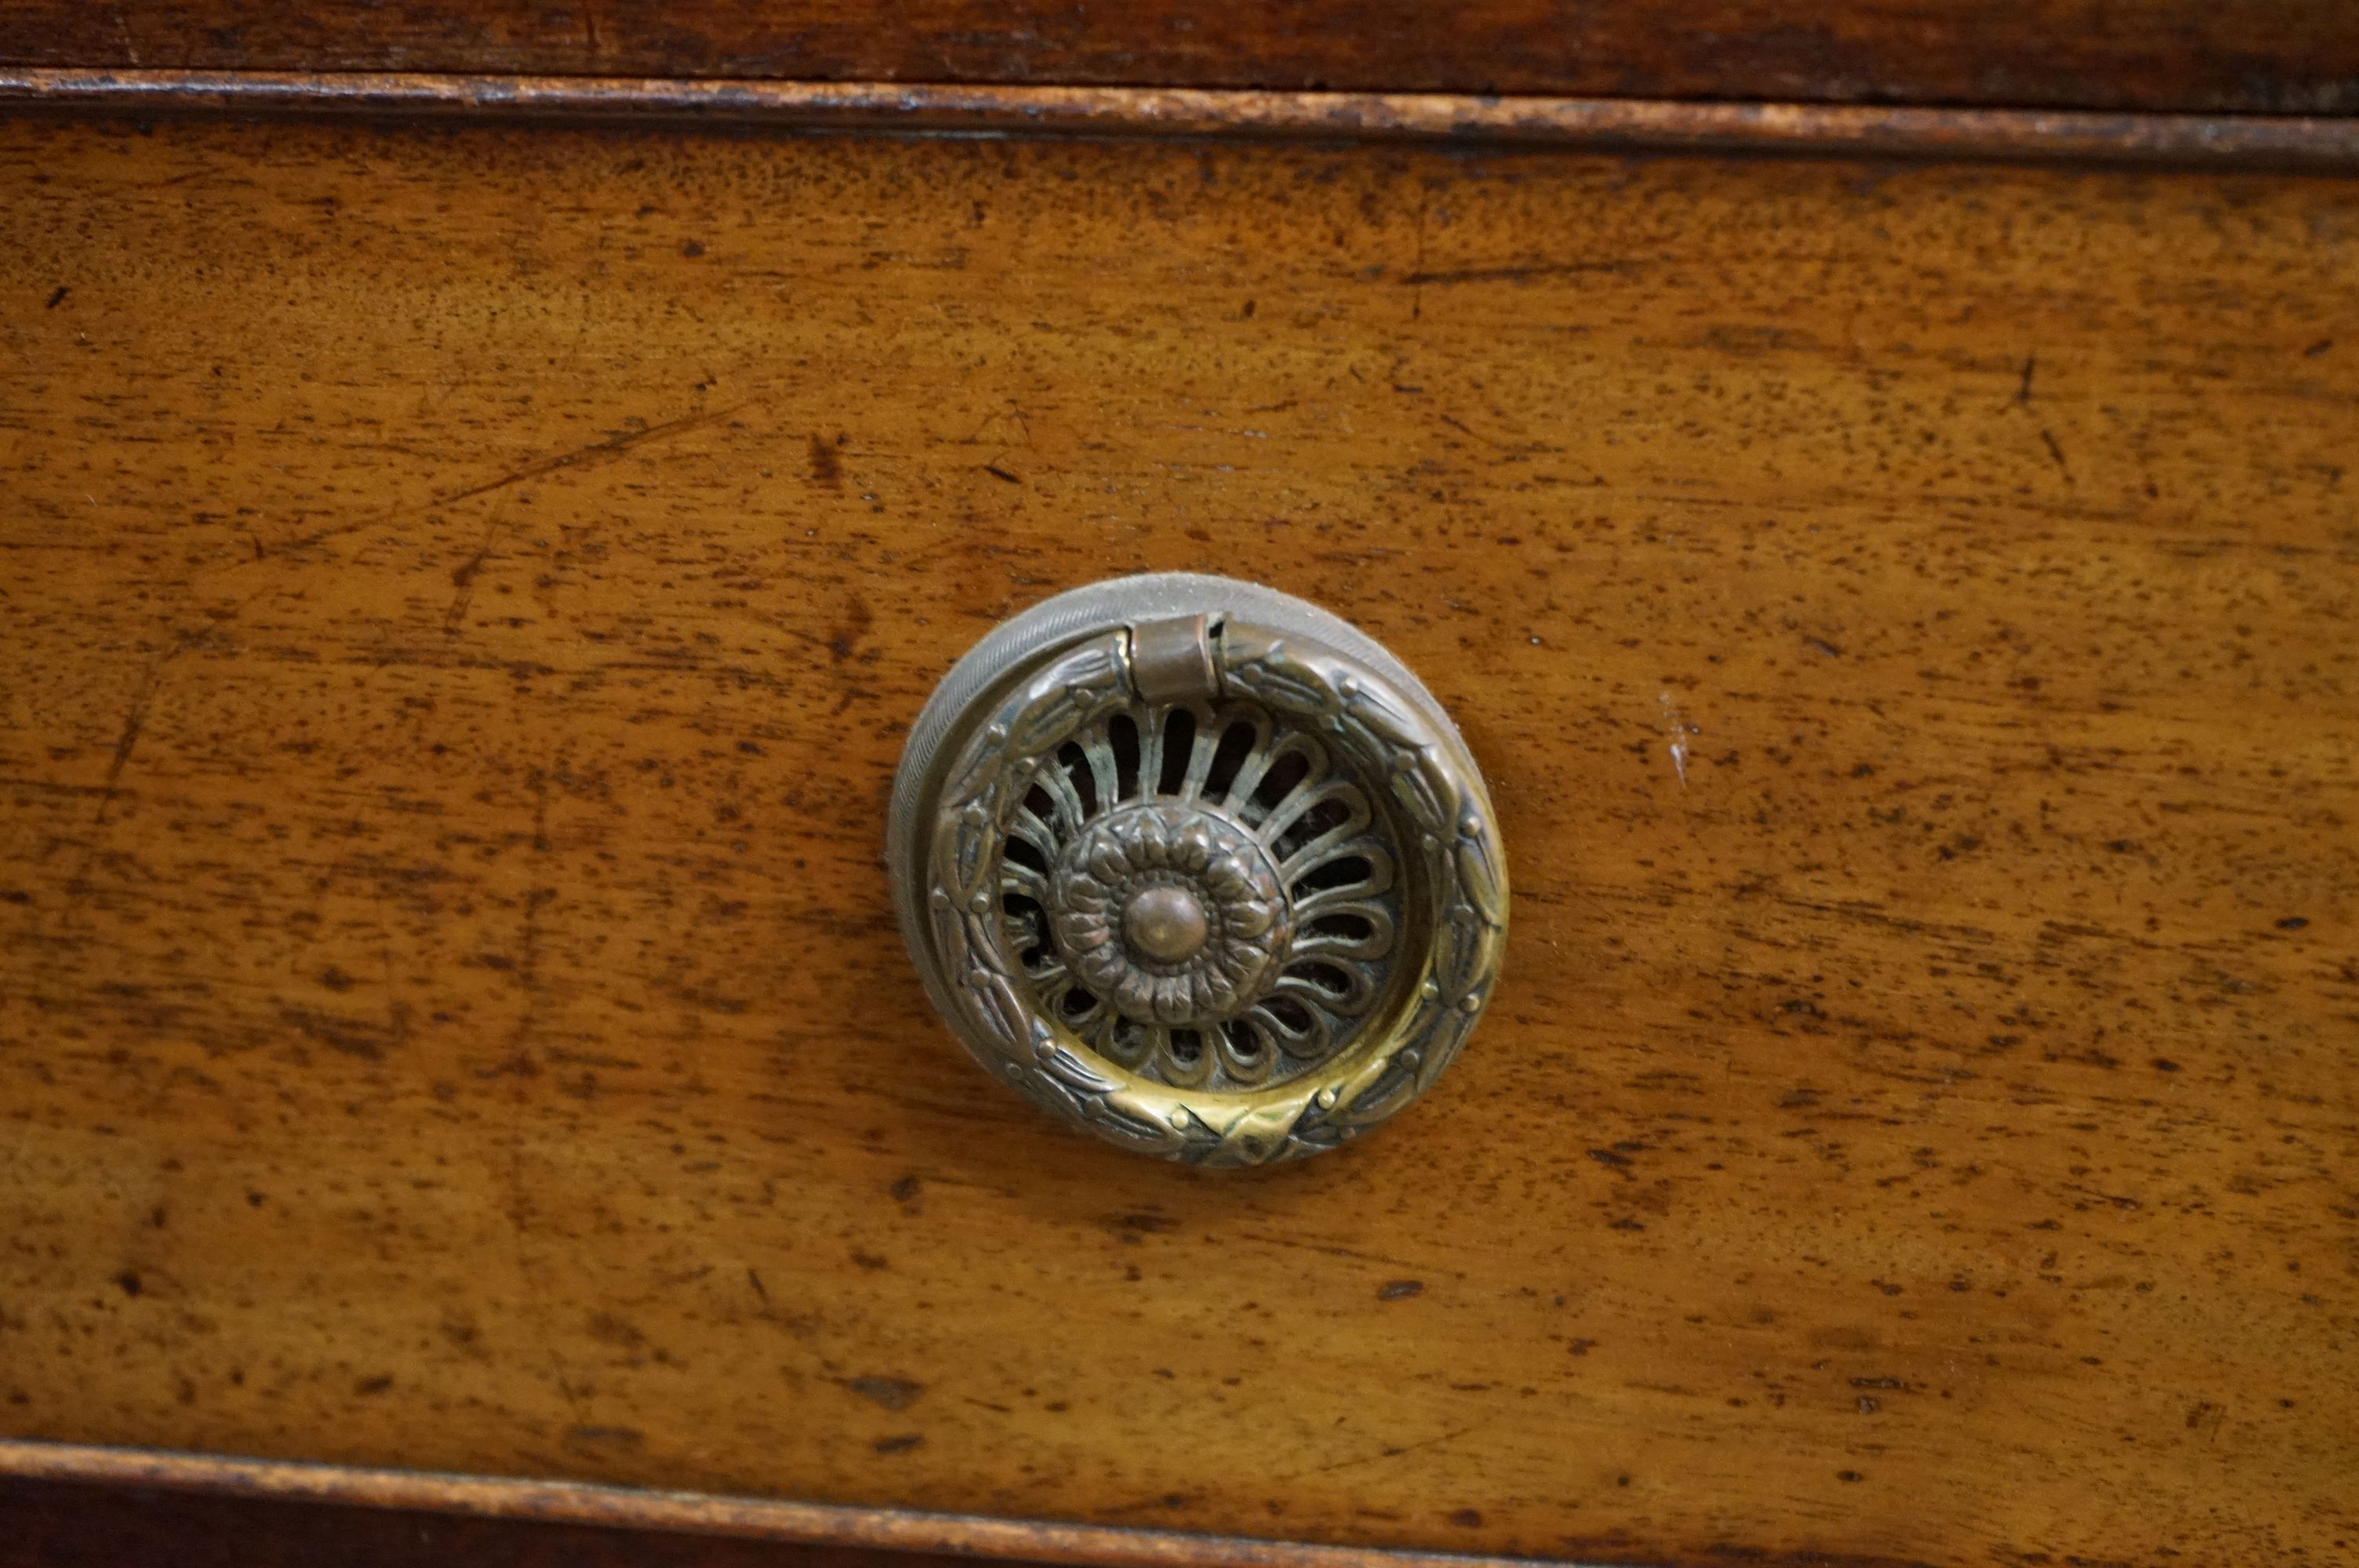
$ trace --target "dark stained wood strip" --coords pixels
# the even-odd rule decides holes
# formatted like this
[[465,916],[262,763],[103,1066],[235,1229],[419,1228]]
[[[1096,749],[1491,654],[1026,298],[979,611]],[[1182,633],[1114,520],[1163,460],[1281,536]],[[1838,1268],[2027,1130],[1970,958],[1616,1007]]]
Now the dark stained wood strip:
[[[1192,1533],[727,1497],[552,1481],[453,1475],[0,1439],[0,1536],[23,1537],[11,1506],[28,1497],[59,1512],[90,1508],[93,1499],[162,1498],[176,1492],[245,1507],[244,1519],[266,1533],[270,1506],[310,1505],[329,1509],[366,1542],[399,1540],[367,1516],[396,1519],[492,1520],[576,1530],[560,1543],[586,1552],[565,1561],[794,1565],[798,1568],[942,1568],[965,1559],[1128,1568],[1502,1568],[1528,1560],[1451,1553],[1377,1551]],[[678,1543],[686,1535],[802,1547],[806,1555],[698,1554]],[[635,1559],[614,1543],[636,1543],[663,1555]],[[486,1546],[525,1542],[529,1535],[492,1533]],[[321,1527],[310,1523],[289,1527],[298,1541],[313,1539]],[[165,1507],[162,1513],[193,1519],[198,1509]],[[42,1495],[27,1488],[49,1483],[71,1487]],[[7,1541],[0,1538],[0,1568],[11,1562]],[[461,1565],[473,1560],[461,1551],[444,1560]]]
[[0,64],[310,70],[386,70],[1246,88],[1938,103],[2214,113],[2346,113],[2359,106],[2359,7],[2327,0],[1712,0],[1670,10],[1644,0],[727,0],[689,6],[655,0],[321,0],[272,6],[218,0],[136,0],[100,7],[70,0],[27,0],[0,11]]
[[1018,133],[1546,146],[1594,150],[1681,150],[2342,170],[2359,168],[2359,119],[1546,98],[1495,98],[1439,93],[1370,93],[706,80],[0,69],[0,106],[67,108],[124,113],[280,113],[681,124],[913,132]]
[[450,1513],[437,1509],[0,1476],[0,1568],[955,1568],[973,1560],[945,1553],[887,1552],[859,1547],[728,1537],[698,1532]]

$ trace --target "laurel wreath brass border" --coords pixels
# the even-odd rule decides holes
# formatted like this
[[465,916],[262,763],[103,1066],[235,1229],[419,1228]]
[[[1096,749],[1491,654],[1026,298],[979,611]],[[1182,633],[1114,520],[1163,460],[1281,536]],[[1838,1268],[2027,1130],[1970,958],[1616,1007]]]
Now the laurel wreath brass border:
[[[888,846],[903,934],[937,1006],[962,1042],[992,1074],[1064,1120],[1131,1149],[1201,1165],[1254,1165],[1332,1149],[1390,1117],[1433,1084],[1477,1023],[1499,972],[1507,924],[1507,871],[1482,774],[1452,724],[1416,677],[1372,640],[1312,605],[1257,586],[1190,574],[1159,574],[1098,584],[1047,601],[986,637],[945,679],[912,732],[897,781]],[[1157,1080],[1093,1051],[1060,1017],[1038,1005],[1003,917],[999,849],[1042,765],[1091,724],[1168,697],[1171,683],[1193,679],[1322,741],[1387,817],[1414,942],[1397,959],[1384,1011],[1312,1069],[1259,1087],[1203,1090]],[[1193,626],[1196,653],[1170,629]]]

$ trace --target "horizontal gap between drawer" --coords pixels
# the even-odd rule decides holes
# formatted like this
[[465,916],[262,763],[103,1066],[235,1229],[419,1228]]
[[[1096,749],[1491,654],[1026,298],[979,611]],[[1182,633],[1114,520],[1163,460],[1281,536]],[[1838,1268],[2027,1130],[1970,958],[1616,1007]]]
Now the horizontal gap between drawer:
[[1233,90],[431,74],[132,70],[0,67],[0,110],[60,109],[126,115],[293,114],[517,122],[629,123],[897,134],[1195,137],[1531,146],[1597,151],[1745,153],[2279,169],[2338,173],[2359,171],[2359,117],[2141,114],[2074,111]]

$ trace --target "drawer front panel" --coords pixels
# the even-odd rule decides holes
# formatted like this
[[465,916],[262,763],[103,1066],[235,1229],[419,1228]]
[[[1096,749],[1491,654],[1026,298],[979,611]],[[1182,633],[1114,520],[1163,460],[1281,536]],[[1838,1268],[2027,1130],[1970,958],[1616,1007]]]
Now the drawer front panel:
[[[2359,198],[2329,180],[1270,147],[24,121],[0,130],[1,543],[0,915],[0,1426],[13,1434],[1469,1550],[1672,1561],[1736,1548],[1949,1563],[2333,1551],[2351,1530],[2354,1136],[2353,498]],[[1516,870],[1514,935],[1492,1013],[1447,1080],[1388,1130],[1336,1157],[1256,1173],[1156,1167],[1062,1132],[990,1085],[931,1016],[894,932],[881,845],[893,762],[932,682],[993,622],[1061,588],[1125,571],[1186,568],[1253,577],[1352,616],[1414,665],[1457,718],[1489,778]]]

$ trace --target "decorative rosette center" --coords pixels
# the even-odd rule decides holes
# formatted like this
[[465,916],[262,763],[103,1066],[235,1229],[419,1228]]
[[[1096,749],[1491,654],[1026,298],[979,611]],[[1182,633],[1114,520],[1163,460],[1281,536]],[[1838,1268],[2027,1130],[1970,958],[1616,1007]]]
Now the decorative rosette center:
[[1184,963],[1201,951],[1210,934],[1210,921],[1201,899],[1193,892],[1176,885],[1158,885],[1146,888],[1129,900],[1123,911],[1123,933],[1130,947],[1151,960],[1167,964]]
[[1284,968],[1293,936],[1293,918],[1284,886],[1257,840],[1242,827],[1200,804],[1150,803],[1123,808],[1094,820],[1064,849],[1049,883],[1048,907],[1056,946],[1076,976],[1126,1018],[1168,1025],[1202,1025],[1234,1017],[1259,999]]

